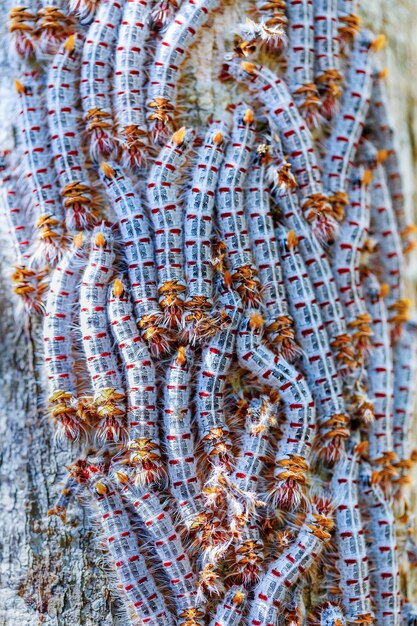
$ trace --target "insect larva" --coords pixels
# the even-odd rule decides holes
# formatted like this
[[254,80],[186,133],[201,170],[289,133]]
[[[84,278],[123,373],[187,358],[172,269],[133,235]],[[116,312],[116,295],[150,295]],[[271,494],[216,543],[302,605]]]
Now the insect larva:
[[370,574],[372,586],[372,596],[375,606],[375,619],[377,624],[383,626],[402,626],[401,607],[400,577],[398,561],[395,520],[391,503],[386,497],[380,486],[375,482],[370,465],[362,461],[360,469],[361,499],[364,505],[365,513],[370,517],[365,529],[369,542]]
[[395,457],[393,449],[393,424],[392,419],[394,386],[393,361],[387,312],[382,295],[381,285],[373,274],[368,271],[363,283],[367,310],[371,318],[372,346],[367,362],[367,372],[368,392],[374,408],[374,420],[370,426],[368,455],[372,464],[385,465],[391,463]]
[[[177,611],[179,625],[188,626],[200,626],[200,620],[191,621],[191,611],[195,611],[195,618],[198,618],[196,579],[187,553],[184,547],[181,536],[175,527],[169,508],[161,502],[161,497],[156,493],[142,488],[138,489],[129,484],[129,476],[121,469],[115,471],[115,477],[120,481],[122,493],[137,514],[143,525],[145,534],[150,538],[156,554],[162,565],[173,594],[173,598]],[[189,621],[181,621],[182,613],[187,611]]]
[[163,465],[161,457],[158,429],[158,415],[156,403],[156,378],[155,367],[148,349],[139,335],[133,314],[133,308],[132,303],[120,279],[116,279],[113,286],[109,287],[108,306],[109,319],[112,331],[118,345],[124,364],[126,383],[127,401],[127,424],[129,440],[127,446],[130,451],[130,460],[134,467],[134,480],[137,485],[153,483],[158,483],[164,475]]
[[345,208],[349,200],[346,190],[348,180],[369,107],[372,84],[372,71],[375,53],[384,46],[385,40],[382,35],[375,38],[372,32],[362,29],[355,40],[350,60],[349,68],[346,79],[346,86],[343,92],[340,112],[335,120],[330,137],[327,143],[327,154],[324,161],[324,173],[325,187],[333,207],[334,212],[338,219],[342,222]]
[[36,50],[35,43],[35,34],[36,10],[31,2],[24,3],[24,0],[19,0],[18,5],[10,9],[8,17],[8,26],[10,41],[10,55],[16,54],[24,60],[29,61],[34,59]]
[[317,126],[320,116],[319,110],[321,105],[317,88],[314,82],[314,35],[313,0],[287,0],[286,7],[288,22],[288,44],[286,78],[289,89],[300,112],[310,127]]
[[326,602],[321,611],[320,616],[320,626],[346,626],[345,618],[341,607],[336,604],[330,602]]
[[242,586],[232,586],[227,592],[223,600],[218,605],[215,614],[208,626],[239,626],[242,622],[244,615],[244,611],[247,601],[247,592]]
[[231,277],[235,287],[243,302],[255,303],[260,301],[260,284],[252,258],[247,221],[244,210],[244,184],[250,161],[252,148],[255,139],[254,120],[253,112],[244,105],[240,105],[235,109],[233,128],[230,143],[226,151],[225,156],[220,172],[217,191],[217,204],[218,218],[222,239],[226,245],[228,261],[231,269]]
[[115,115],[118,126],[118,131],[122,146],[122,165],[134,169],[144,164],[146,158],[145,151],[147,143],[147,131],[145,115],[144,82],[145,77],[143,67],[146,55],[145,44],[149,29],[150,0],[127,0],[124,7],[123,16],[119,30],[115,58],[114,85],[114,95]]
[[114,238],[110,227],[103,224],[94,229],[92,236],[90,255],[82,279],[80,291],[80,326],[87,367],[90,375],[99,422],[97,436],[107,441],[119,441],[125,431],[123,401],[125,396],[116,358],[113,349],[107,318],[107,291],[112,272],[115,255],[113,248]]
[[213,291],[213,259],[212,246],[213,218],[216,186],[227,140],[227,130],[224,124],[218,123],[212,123],[209,127],[202,144],[197,153],[192,175],[191,188],[186,198],[186,208],[184,230],[184,247],[187,275],[187,289],[184,319],[185,333],[191,343],[206,341],[218,331],[219,318],[214,312]]
[[191,530],[197,527],[202,517],[202,494],[200,481],[197,474],[194,436],[191,427],[190,395],[191,367],[191,358],[184,347],[180,347],[177,353],[169,362],[164,387],[164,407],[163,411],[165,448],[168,459],[168,472],[171,492],[177,503],[181,519],[187,529]]
[[333,271],[345,312],[346,320],[357,354],[358,362],[363,362],[364,355],[369,352],[371,332],[370,325],[371,320],[367,312],[360,283],[360,276],[359,271],[360,257],[368,233],[370,221],[369,192],[370,172],[358,167],[351,171],[351,181],[349,189],[349,205],[337,239],[332,247],[332,265]]
[[60,184],[67,228],[70,232],[76,229],[81,231],[96,220],[98,209],[96,196],[86,173],[86,161],[83,153],[82,142],[77,127],[80,119],[76,108],[79,97],[78,78],[81,60],[80,55],[80,46],[83,39],[78,35],[71,35],[58,52],[49,68],[47,88],[48,123],[55,168]]
[[281,427],[282,437],[279,443],[275,459],[274,483],[271,493],[274,505],[290,510],[299,507],[309,468],[309,459],[315,432],[315,408],[313,399],[305,379],[293,366],[288,364],[282,357],[271,352],[263,343],[262,330],[263,320],[258,310],[248,309],[245,313],[239,329],[237,343],[237,353],[240,364],[257,376],[262,383],[278,391],[286,408],[286,419]]
[[48,136],[46,124],[46,113],[43,108],[40,98],[37,92],[39,75],[37,72],[23,74],[23,82],[16,80],[15,85],[18,94],[21,107],[19,114],[19,123],[23,147],[23,172],[30,190],[30,202],[36,219],[37,239],[37,245],[32,258],[37,264],[44,265],[49,262],[52,266],[60,257],[63,250],[63,229],[61,225],[61,213],[51,166],[51,155],[48,145]]
[[312,283],[320,310],[323,322],[327,332],[339,372],[343,377],[349,374],[355,366],[354,352],[346,326],[342,304],[338,293],[335,279],[326,253],[304,219],[302,213],[294,187],[290,164],[286,161],[279,140],[275,139],[273,146],[278,168],[276,172],[272,193],[274,199],[280,210],[280,216],[287,228],[294,231],[298,239],[298,247],[305,263],[308,275]]
[[338,0],[337,4],[339,27],[339,34],[342,40],[350,44],[360,31],[361,19],[358,14],[359,0]]
[[115,150],[114,125],[112,114],[111,83],[112,61],[117,40],[118,26],[122,17],[123,0],[104,0],[99,4],[96,16],[87,33],[82,56],[80,90],[86,128],[89,138],[90,153],[93,160],[98,161],[100,156],[106,158]]
[[180,68],[187,52],[190,48],[197,35],[206,22],[211,12],[219,6],[219,0],[186,0],[177,13],[174,20],[170,23],[157,49],[150,71],[148,98],[147,106],[151,111],[148,117],[155,138],[165,140],[167,129],[171,124],[175,110],[177,94],[177,89],[180,77]]
[[247,623],[251,626],[273,626],[278,623],[279,617],[285,604],[289,599],[289,594],[303,574],[307,573],[318,559],[324,547],[331,539],[331,531],[333,527],[333,520],[326,514],[319,513],[313,506],[313,511],[308,513],[295,539],[283,553],[269,565],[267,572],[263,575],[254,590],[254,598],[251,604]]
[[74,337],[71,329],[73,322],[73,309],[78,297],[78,286],[87,261],[85,251],[87,240],[80,234],[75,237],[73,245],[65,253],[52,274],[46,304],[43,330],[44,352],[44,360],[47,378],[51,417],[57,428],[58,436],[64,436],[71,441],[78,440],[85,431],[89,424],[82,424],[81,416],[77,414],[77,381],[75,373],[75,360],[73,355]]
[[338,24],[337,19],[337,4],[338,0],[314,0],[314,66],[315,78],[322,103],[321,111],[327,118],[331,118],[335,112],[342,92],[341,84],[342,80],[340,61],[340,41],[337,28]]
[[171,22],[172,19],[178,10],[181,0],[156,0],[152,9],[151,14],[151,23],[152,27],[156,30],[163,30],[166,25]]
[[295,322],[296,337],[302,349],[304,367],[316,405],[319,429],[318,455],[328,463],[336,462],[343,453],[344,441],[348,436],[348,419],[344,405],[341,381],[337,371],[312,284],[309,278],[306,267],[298,248],[298,238],[293,231],[288,231],[279,225],[276,231],[283,274],[287,288],[289,307]]
[[179,170],[183,166],[194,139],[194,131],[182,128],[173,134],[169,143],[161,150],[150,171],[147,184],[149,209],[153,224],[155,244],[155,254],[158,278],[158,285],[159,303],[164,312],[166,326],[171,327],[179,327],[184,307],[184,301],[186,286],[184,268],[183,241],[183,226],[182,209],[180,203],[180,189],[178,184]]
[[400,482],[406,482],[407,478],[406,473],[411,467],[411,448],[413,441],[411,435],[411,427],[415,402],[415,383],[417,368],[417,330],[415,322],[409,322],[403,325],[401,335],[394,347],[394,378],[395,382],[394,389],[393,427],[394,451],[397,456],[396,466],[400,473]]
[[358,480],[360,455],[364,447],[363,444],[358,444],[352,451],[348,451],[347,455],[340,460],[335,467],[331,484],[333,496],[336,503],[335,521],[336,525],[335,539],[338,552],[338,563],[340,574],[340,585],[347,621],[362,625],[373,624],[374,618],[371,603],[371,595],[367,554],[364,531],[361,518],[359,505]]
[[199,435],[208,458],[213,465],[223,465],[227,471],[231,470],[234,459],[229,433],[229,428],[224,418],[226,378],[232,363],[237,333],[243,311],[241,301],[237,294],[223,285],[221,289],[217,305],[221,312],[229,321],[210,341],[203,351],[201,361],[201,366],[197,375],[197,420]]
[[302,201],[302,207],[307,219],[320,241],[330,241],[336,233],[336,222],[333,216],[332,210],[324,194],[320,178],[320,172],[314,150],[311,133],[295,107],[285,82],[274,74],[267,68],[243,61],[238,67],[234,63],[230,67],[230,71],[238,81],[246,83],[249,89],[262,101],[273,124],[279,131],[283,144],[283,148],[289,155],[289,160],[293,167],[293,172],[297,179],[298,187]]
[[237,523],[232,519],[230,527],[234,535],[239,537],[233,544],[234,556],[234,562],[229,563],[230,573],[236,582],[241,582],[247,587],[258,582],[264,569],[265,557],[265,549],[264,542],[261,537],[260,530],[257,524],[252,522],[244,521],[246,515],[240,515],[240,517],[235,513],[237,519]]
[[65,2],[61,0],[42,0],[41,7],[38,11],[37,17],[36,32],[38,39],[38,45],[42,54],[55,54],[59,48],[64,42],[74,29],[74,24],[66,12]]
[[154,355],[159,356],[167,350],[169,341],[166,331],[162,326],[163,317],[158,304],[157,281],[157,273],[150,221],[142,206],[141,200],[135,191],[133,184],[123,173],[119,166],[113,163],[101,163],[99,172],[102,180],[105,184],[117,216],[121,238],[122,255],[126,261],[132,299],[138,325],[144,338]]
[[100,4],[101,0],[69,0],[69,8],[71,13],[75,14],[80,24],[89,24],[94,18],[97,8]]
[[173,626],[173,620],[165,605],[165,601],[142,555],[130,520],[121,496],[116,487],[100,470],[96,465],[80,462],[71,467],[71,474],[76,477],[81,484],[85,484],[98,508],[98,517],[102,527],[107,548],[118,578],[128,599],[132,602],[144,625],[160,624],[166,626]]
[[263,303],[266,314],[266,331],[275,351],[282,352],[285,359],[291,361],[298,355],[299,350],[294,338],[293,320],[288,310],[287,298],[280,264],[279,255],[271,212],[270,203],[269,186],[267,181],[270,158],[270,151],[268,146],[261,144],[258,148],[256,162],[252,163],[246,180],[245,201],[245,209],[247,220],[250,225],[249,234],[253,254],[259,274],[260,283],[263,285],[262,294]]

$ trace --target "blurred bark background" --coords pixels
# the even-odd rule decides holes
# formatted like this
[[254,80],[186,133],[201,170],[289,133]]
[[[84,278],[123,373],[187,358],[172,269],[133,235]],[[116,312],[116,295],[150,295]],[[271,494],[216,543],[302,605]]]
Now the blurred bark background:
[[[42,409],[42,353],[39,338],[39,321],[30,321],[20,313],[10,288],[10,261],[6,240],[0,248],[1,273],[0,278],[0,471],[0,626],[35,626],[39,624],[54,626],[108,626],[119,623],[115,616],[114,604],[108,590],[104,560],[95,547],[87,513],[75,502],[71,508],[65,526],[58,519],[47,517],[47,512],[54,502],[65,475],[65,465],[77,456],[77,450],[70,450],[55,441],[53,429]],[[409,213],[413,207],[417,159],[417,0],[362,0],[362,14],[366,23],[375,33],[384,32],[388,39],[388,46],[384,53],[393,115],[399,136]],[[214,19],[213,28],[206,30],[187,62],[187,75],[190,85],[184,95],[184,100],[203,121],[212,112],[221,115],[231,95],[216,79],[224,49],[224,37],[230,41],[233,24],[243,21],[245,3],[229,1],[223,15]],[[6,57],[8,44],[5,35],[1,37],[0,66],[0,149],[13,147],[15,116],[12,83],[15,71],[8,67]],[[0,22],[3,33],[6,20],[6,1],[0,2]],[[411,270],[413,285],[417,278],[417,260],[414,255]]]

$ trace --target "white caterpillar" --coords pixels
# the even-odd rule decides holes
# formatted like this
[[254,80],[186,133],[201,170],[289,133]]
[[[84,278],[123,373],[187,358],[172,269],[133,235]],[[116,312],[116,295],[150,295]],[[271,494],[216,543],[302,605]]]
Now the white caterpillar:
[[269,174],[270,150],[267,145],[263,144],[258,146],[256,161],[252,163],[246,180],[245,197],[245,210],[248,224],[250,224],[249,233],[252,251],[259,274],[259,280],[263,287],[262,292],[263,307],[266,313],[266,331],[274,349],[282,353],[286,360],[291,361],[298,355],[299,349],[295,342],[293,326],[294,322],[289,312],[286,293],[280,265],[279,254],[270,207],[270,198],[267,179]]
[[193,169],[191,187],[186,199],[186,208],[184,228],[184,247],[187,275],[187,289],[184,319],[185,333],[191,343],[205,341],[217,332],[219,320],[214,312],[213,291],[213,277],[214,273],[212,247],[213,219],[216,187],[227,141],[227,129],[223,123],[212,123],[209,127],[197,155]]
[[118,27],[122,17],[123,0],[102,0],[99,5],[96,16],[87,33],[82,54],[80,92],[91,157],[95,162],[101,157],[105,158],[112,154],[116,147],[114,136],[114,124],[112,112],[111,85],[112,61],[117,41]]
[[321,111],[326,118],[332,118],[338,107],[338,104],[342,91],[341,85],[342,79],[340,59],[340,41],[338,32],[337,11],[337,6],[338,0],[315,0],[313,4],[314,12],[314,70],[315,80],[318,87],[319,93],[322,103],[322,107]]
[[337,227],[333,212],[324,193],[320,177],[320,172],[314,148],[311,134],[293,103],[292,99],[285,82],[265,67],[259,66],[243,61],[239,66],[234,64],[230,65],[230,73],[240,82],[245,83],[254,95],[262,101],[273,124],[279,131],[283,146],[293,167],[293,172],[296,177],[303,210],[307,219],[320,241],[331,241],[335,235]]
[[146,59],[145,42],[149,32],[150,0],[126,0],[118,36],[115,59],[114,86],[114,95],[115,115],[118,126],[118,131],[122,146],[122,165],[134,169],[141,167],[146,160],[147,132],[145,113],[144,83],[145,79],[143,66]]
[[94,229],[92,234],[91,249],[88,263],[83,275],[80,290],[80,325],[83,346],[86,356],[86,362],[94,392],[94,400],[99,421],[97,436],[106,441],[119,441],[125,432],[123,400],[125,396],[117,361],[113,349],[107,317],[107,291],[112,272],[115,255],[113,248],[114,240],[111,228],[103,224]]
[[186,0],[177,13],[165,32],[162,40],[158,45],[150,71],[147,108],[152,110],[148,118],[152,124],[154,136],[158,139],[165,140],[167,128],[171,125],[176,104],[177,90],[180,77],[180,69],[186,53],[192,45],[195,38],[208,19],[210,13],[218,7],[220,0]]
[[252,258],[247,221],[244,210],[244,184],[250,163],[251,153],[255,138],[255,132],[253,127],[254,117],[252,111],[243,104],[235,109],[232,136],[220,172],[217,191],[217,204],[218,218],[222,239],[226,245],[228,261],[231,269],[231,279],[244,304],[248,302],[253,304],[260,301],[260,284]]
[[19,124],[23,147],[23,173],[30,190],[30,204],[36,220],[37,238],[37,245],[33,255],[33,260],[37,265],[54,264],[60,259],[64,246],[64,233],[62,225],[62,214],[51,166],[51,154],[48,143],[48,135],[46,123],[46,115],[38,92],[39,84],[39,74],[35,72],[27,73],[22,76],[22,82],[16,79],[15,84],[18,93],[21,108],[19,114]]
[[395,521],[392,506],[392,502],[388,500],[380,486],[374,482],[371,467],[362,461],[360,469],[361,499],[364,505],[365,513],[370,517],[366,529],[369,541],[370,573],[372,588],[372,595],[375,606],[375,620],[379,626],[402,626],[401,608],[400,575],[398,561]]
[[130,452],[129,458],[134,468],[134,478],[135,484],[140,485],[158,483],[164,475],[163,463],[161,456],[158,428],[158,413],[156,403],[157,392],[155,367],[148,349],[139,335],[133,314],[133,308],[132,303],[120,279],[117,279],[109,289],[108,302],[108,312],[111,329],[120,351],[124,364],[127,398],[127,427],[129,440],[127,446]]
[[69,231],[84,229],[96,221],[98,208],[97,201],[86,172],[87,167],[80,135],[77,129],[79,122],[79,114],[77,110],[77,104],[79,97],[80,48],[83,40],[80,35],[71,35],[60,49],[49,67],[47,89],[48,123],[55,168],[57,173],[65,212],[66,226]]
[[286,419],[281,427],[282,437],[279,443],[275,459],[274,484],[271,493],[274,505],[291,510],[299,507],[301,501],[309,467],[309,459],[316,428],[314,402],[305,379],[293,366],[288,364],[282,357],[274,354],[263,343],[262,332],[263,320],[258,310],[248,309],[243,317],[239,330],[237,344],[237,353],[240,364],[255,374],[262,383],[270,386],[280,394],[286,408]]
[[182,128],[174,133],[170,141],[160,152],[149,173],[147,185],[148,202],[154,231],[156,266],[157,266],[159,303],[164,312],[166,326],[175,328],[179,326],[184,307],[184,296],[186,289],[184,269],[183,238],[183,223],[178,182],[180,168],[183,166],[194,139],[194,131]]

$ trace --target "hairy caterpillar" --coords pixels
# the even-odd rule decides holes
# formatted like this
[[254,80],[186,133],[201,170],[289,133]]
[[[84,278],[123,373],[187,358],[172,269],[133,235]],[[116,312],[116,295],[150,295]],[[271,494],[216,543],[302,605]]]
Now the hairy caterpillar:
[[315,408],[313,399],[305,379],[297,370],[280,356],[274,354],[263,344],[263,320],[258,310],[248,309],[243,317],[238,333],[237,346],[237,353],[240,364],[256,375],[263,384],[270,386],[280,394],[286,408],[286,418],[281,427],[282,437],[279,443],[275,460],[274,483],[271,494],[274,505],[290,510],[298,507],[303,496],[303,490],[306,483],[312,444],[315,433]]
[[302,207],[306,218],[320,241],[327,241],[332,240],[336,232],[336,222],[334,218],[332,209],[323,191],[318,164],[313,145],[311,134],[297,110],[293,102],[285,82],[265,67],[259,66],[246,62],[242,62],[239,67],[233,63],[230,67],[231,74],[240,82],[244,82],[255,96],[261,100],[274,126],[278,129],[284,148],[293,167],[293,172],[297,179],[298,187],[302,202]]
[[266,331],[269,339],[275,349],[283,354],[285,360],[292,361],[298,355],[299,349],[294,338],[293,320],[288,310],[287,298],[280,264],[279,255],[270,206],[270,199],[267,179],[269,174],[268,170],[271,157],[269,146],[262,144],[258,146],[256,160],[251,165],[246,181],[245,198],[245,209],[248,224],[250,224],[249,235],[253,254],[259,274],[259,279],[262,286],[262,298],[267,320]]
[[117,279],[109,289],[108,302],[108,312],[111,329],[119,348],[124,363],[127,397],[127,427],[129,440],[127,446],[130,452],[129,458],[134,468],[134,480],[136,485],[142,485],[152,483],[158,483],[164,475],[163,463],[161,456],[158,428],[158,413],[156,403],[156,378],[155,367],[148,349],[139,335],[133,314],[133,308],[132,303],[120,279]]
[[341,108],[333,126],[332,131],[327,143],[327,152],[324,162],[324,175],[326,191],[329,195],[333,208],[334,213],[339,220],[343,221],[344,211],[349,199],[346,189],[348,180],[369,107],[372,87],[372,72],[375,53],[384,45],[385,40],[382,35],[375,38],[372,32],[362,29],[355,40],[350,60],[350,64],[346,79],[346,86],[343,92]]
[[230,265],[232,281],[243,302],[256,303],[260,301],[260,284],[252,257],[247,223],[244,210],[244,184],[250,162],[251,152],[255,137],[253,112],[243,104],[237,107],[234,113],[234,120],[231,140],[226,152],[220,172],[217,191],[217,204],[218,218],[222,239],[226,245],[228,261]]
[[74,23],[66,12],[66,3],[61,0],[42,0],[40,9],[38,9],[36,26],[37,44],[41,52],[45,54],[55,54],[59,48],[64,42],[74,29]]
[[10,45],[9,52],[10,56],[16,55],[27,62],[34,60],[36,53],[35,32],[36,12],[35,3],[30,1],[19,0],[16,6],[12,7],[9,12],[8,19],[8,25]]
[[107,320],[107,292],[108,284],[111,278],[115,254],[113,248],[114,240],[111,228],[103,224],[93,229],[90,254],[82,279],[80,291],[80,325],[83,346],[86,356],[86,362],[94,392],[94,401],[99,422],[97,430],[97,436],[105,441],[119,441],[125,432],[123,400],[125,396],[116,358],[112,348],[112,343]]
[[220,0],[186,0],[177,13],[165,32],[162,40],[158,45],[150,71],[147,108],[151,110],[148,117],[149,121],[152,125],[152,130],[156,140],[165,140],[167,129],[171,125],[173,116],[175,112],[177,89],[180,76],[180,68],[187,51],[191,46],[197,34],[204,25],[208,18],[210,13],[218,7]]
[[358,14],[359,0],[338,0],[337,3],[339,29],[339,34],[342,40],[350,44],[360,31],[361,19]]
[[147,132],[145,113],[144,83],[145,79],[143,68],[146,56],[145,43],[149,30],[150,0],[126,0],[118,36],[115,59],[114,86],[114,95],[115,115],[118,126],[118,132],[122,145],[122,165],[134,169],[141,167],[146,160]]
[[192,174],[191,187],[186,199],[186,209],[184,227],[184,251],[186,264],[187,282],[187,288],[184,319],[185,333],[191,343],[206,341],[218,331],[219,318],[214,312],[213,291],[213,278],[214,270],[213,266],[212,243],[213,219],[216,187],[224,154],[224,147],[227,142],[227,130],[224,124],[219,123],[210,124],[196,158]]
[[218,604],[215,615],[210,622],[209,626],[239,626],[242,622],[244,615],[244,610],[247,603],[247,599],[248,593],[242,586],[232,586],[227,592],[223,600]]
[[114,124],[112,112],[111,85],[112,60],[117,41],[118,26],[122,18],[123,0],[104,0],[99,4],[95,19],[88,30],[85,41],[82,55],[80,88],[82,105],[89,144],[91,158],[96,162],[101,157],[109,157],[116,148],[114,136]]
[[111,200],[117,216],[121,238],[122,255],[126,261],[132,299],[138,325],[144,338],[154,355],[159,356],[168,349],[169,341],[166,331],[162,326],[163,316],[158,304],[157,279],[157,272],[154,247],[152,239],[150,221],[144,210],[140,199],[136,192],[132,183],[123,173],[119,166],[112,162],[110,163],[101,163],[100,172],[101,179],[105,183],[108,195]]
[[46,117],[38,91],[39,83],[39,72],[23,73],[22,81],[16,79],[15,86],[20,100],[19,124],[23,147],[23,173],[30,190],[30,202],[36,220],[35,224],[37,231],[37,245],[33,255],[33,261],[37,264],[43,265],[48,263],[54,265],[59,259],[62,253],[64,241],[64,233],[61,223],[62,216],[51,167],[51,155],[48,145],[48,136],[45,121]]
[[164,312],[164,317],[166,325],[171,328],[179,327],[184,307],[184,297],[186,289],[184,270],[183,239],[183,224],[178,182],[180,168],[184,165],[187,154],[191,148],[194,137],[194,131],[182,128],[173,134],[169,143],[161,150],[148,175],[147,189],[149,208],[153,224],[155,243],[155,253],[158,278],[158,285],[159,303]]
[[331,118],[336,111],[339,100],[342,93],[342,89],[341,85],[342,79],[340,59],[340,41],[338,32],[337,11],[338,0],[315,0],[313,4],[314,12],[314,62],[315,80],[318,87],[319,93],[322,103],[322,107],[321,111],[326,118]]
[[47,96],[49,132],[51,139],[51,146],[54,158],[54,163],[60,184],[67,228],[70,232],[74,230],[82,230],[96,221],[98,210],[97,199],[86,173],[86,160],[84,156],[81,139],[77,129],[79,118],[77,109],[78,93],[78,77],[81,61],[79,48],[83,38],[79,35],[73,35],[68,38],[55,57],[48,71]]

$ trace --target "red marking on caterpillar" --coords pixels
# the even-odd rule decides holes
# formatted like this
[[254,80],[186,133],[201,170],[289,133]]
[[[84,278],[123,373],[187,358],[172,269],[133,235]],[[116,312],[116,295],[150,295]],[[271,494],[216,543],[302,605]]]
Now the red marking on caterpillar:
[[79,97],[79,73],[81,61],[80,50],[83,39],[80,35],[72,35],[59,50],[49,68],[47,88],[48,123],[55,168],[59,181],[67,228],[70,232],[76,230],[83,230],[96,221],[98,210],[97,196],[92,187],[86,171],[87,167],[80,135],[76,130],[80,120],[77,105]]
[[250,162],[252,148],[255,140],[254,121],[253,112],[243,104],[235,108],[234,121],[230,144],[227,149],[220,173],[217,191],[217,202],[218,218],[222,239],[226,246],[228,261],[231,269],[232,279],[236,289],[243,302],[252,304],[260,302],[260,284],[252,257],[249,235],[249,230],[244,210],[244,185]]
[[315,433],[315,411],[314,402],[305,379],[293,366],[288,364],[282,357],[271,352],[263,343],[262,320],[257,310],[247,309],[239,329],[237,344],[237,353],[240,364],[257,376],[260,381],[278,391],[286,407],[286,418],[281,428],[283,434],[279,444],[275,460],[274,485],[270,495],[274,505],[289,510],[298,508],[304,495],[304,488],[306,483],[312,444]]
[[328,463],[336,462],[343,453],[345,440],[348,436],[348,418],[343,399],[342,385],[337,371],[312,284],[307,273],[306,266],[298,249],[298,239],[293,231],[288,231],[281,225],[276,230],[283,274],[287,288],[289,307],[295,322],[296,337],[302,349],[304,370],[316,403],[319,431],[318,455]]
[[67,38],[73,31],[75,26],[74,21],[66,14],[66,3],[61,0],[42,0],[40,9],[38,9],[36,26],[37,44],[41,52],[46,55],[55,54]]
[[36,220],[37,242],[33,255],[33,262],[38,265],[55,264],[61,256],[64,248],[64,235],[61,220],[62,216],[51,166],[51,153],[48,147],[48,134],[46,124],[46,113],[43,108],[41,100],[38,94],[39,82],[39,72],[28,72],[23,74],[22,81],[15,81],[15,86],[19,96],[20,105],[19,124],[23,147],[23,154],[22,165],[24,177],[30,190],[30,204]]
[[111,229],[103,224],[93,229],[90,254],[82,279],[80,291],[80,325],[83,345],[86,357],[86,362],[94,392],[94,401],[99,422],[96,436],[105,441],[118,441],[123,437],[125,429],[124,418],[125,412],[123,402],[125,396],[117,361],[113,348],[107,317],[107,290],[112,274],[115,255],[113,248],[113,235]]
[[120,0],[104,0],[99,4],[96,16],[87,33],[84,45],[82,59],[80,88],[82,105],[89,144],[91,158],[96,162],[101,157],[107,158],[112,154],[116,147],[114,136],[114,124],[112,112],[111,85],[112,61],[117,40],[118,26],[121,20],[123,4]]
[[184,228],[184,251],[186,264],[187,286],[186,300],[184,306],[186,310],[183,320],[184,334],[190,343],[206,343],[218,330],[220,321],[219,315],[214,312],[213,291],[213,278],[214,272],[212,247],[213,219],[216,188],[221,164],[223,160],[224,147],[227,142],[227,129],[223,123],[211,123],[208,129],[201,146],[198,150],[192,173],[191,187],[186,199],[186,210]]
[[139,168],[146,162],[147,131],[145,115],[145,107],[144,88],[145,76],[143,68],[146,56],[145,42],[149,32],[150,0],[127,0],[124,6],[123,16],[119,30],[115,58],[114,87],[114,95],[115,115],[118,126],[118,131],[122,146],[122,165],[134,169]]
[[177,13],[165,32],[162,40],[158,45],[150,72],[147,108],[151,111],[147,117],[153,128],[152,132],[156,140],[164,142],[175,111],[178,84],[180,76],[180,68],[187,52],[192,45],[197,35],[206,22],[211,12],[219,6],[219,0],[186,0]]
[[319,240],[327,242],[333,239],[336,233],[337,226],[333,212],[323,191],[317,159],[314,149],[311,134],[305,123],[294,104],[285,82],[265,67],[255,65],[251,63],[243,62],[239,66],[234,64],[230,65],[230,72],[240,82],[244,82],[253,93],[265,106],[268,116],[279,132],[283,145],[293,169],[306,218],[311,225]]
[[35,35],[36,9],[33,2],[24,2],[24,0],[19,0],[18,5],[10,9],[8,17],[8,25],[10,45],[9,52],[10,57],[16,55],[27,62],[32,61],[36,54]]
[[263,144],[258,146],[256,162],[252,163],[246,182],[245,195],[245,210],[250,226],[249,233],[253,255],[258,269],[260,282],[263,286],[262,293],[263,307],[266,312],[266,332],[275,350],[282,353],[286,360],[292,361],[299,355],[299,349],[294,338],[293,320],[289,312],[286,293],[280,265],[279,254],[270,207],[269,184],[268,184],[270,161],[270,147]]
[[322,113],[328,119],[332,117],[338,109],[338,105],[342,90],[341,86],[342,78],[340,60],[340,41],[338,32],[337,11],[338,0],[317,0],[313,3],[314,13],[314,62],[315,78],[322,104]]
[[155,247],[155,254],[158,277],[158,283],[159,303],[164,312],[165,324],[170,328],[177,328],[180,324],[184,306],[184,294],[186,290],[184,267],[183,242],[183,222],[178,181],[180,168],[184,165],[188,152],[191,148],[194,137],[194,131],[183,128],[174,133],[170,141],[160,152],[149,173],[147,187],[149,210],[153,224]]

